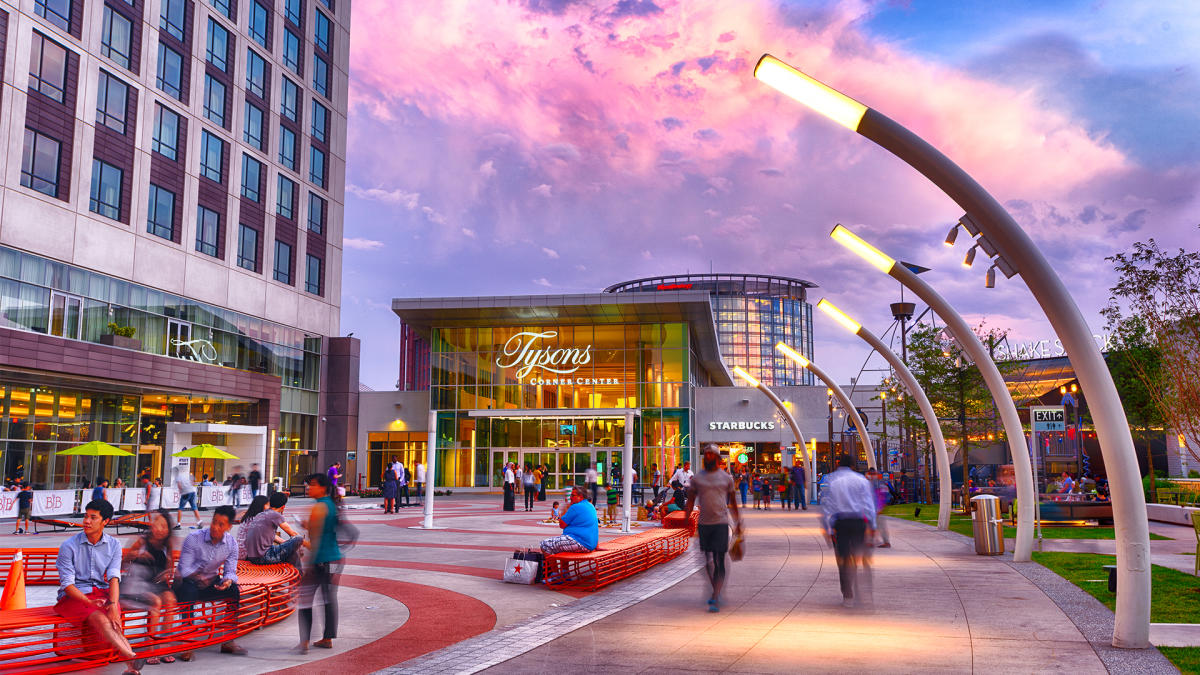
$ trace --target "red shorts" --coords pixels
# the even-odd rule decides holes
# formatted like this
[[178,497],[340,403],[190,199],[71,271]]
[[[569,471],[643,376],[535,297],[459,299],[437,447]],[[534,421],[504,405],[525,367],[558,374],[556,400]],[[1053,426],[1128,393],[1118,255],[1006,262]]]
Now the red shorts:
[[54,607],[55,612],[60,616],[79,623],[85,622],[93,612],[105,612],[105,608],[98,607],[94,601],[99,600],[107,601],[110,597],[108,589],[95,588],[85,595],[90,602],[83,602],[65,595],[59,600]]

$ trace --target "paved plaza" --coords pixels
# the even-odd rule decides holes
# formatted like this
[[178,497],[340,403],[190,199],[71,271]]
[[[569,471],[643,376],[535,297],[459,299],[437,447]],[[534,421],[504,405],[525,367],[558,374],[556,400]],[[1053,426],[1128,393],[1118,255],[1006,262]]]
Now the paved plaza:
[[[874,551],[873,600],[866,608],[842,608],[833,553],[824,545],[815,511],[747,511],[747,558],[732,565],[724,608],[717,614],[705,612],[706,583],[696,551],[592,595],[501,583],[502,564],[515,548],[531,546],[558,529],[538,522],[547,506],[534,513],[501,511],[499,495],[455,496],[438,500],[437,531],[411,529],[422,520],[416,507],[388,516],[366,500],[349,499],[351,519],[361,530],[361,543],[349,554],[339,593],[340,626],[333,651],[314,649],[305,657],[290,652],[298,640],[295,616],[242,639],[249,657],[222,656],[213,648],[199,652],[195,662],[146,667],[149,675],[220,670],[243,673],[499,672],[955,672],[1176,672],[1156,650],[1126,651],[1109,648],[1113,615],[1095,600],[1038,565],[1012,563],[1010,557],[977,557],[966,537],[890,518],[892,548]],[[4,536],[0,546],[54,546],[64,535]],[[1191,558],[1173,552],[1179,541],[1155,541],[1155,557],[1173,555],[1191,565]],[[53,588],[29,587],[30,604],[52,603]],[[307,500],[293,500],[288,513],[304,513]],[[602,539],[620,536],[618,530],[602,528]],[[1111,542],[1085,542],[1100,552]],[[123,670],[115,665],[97,672],[116,674]],[[1189,528],[1178,528],[1177,537],[1191,536]]]

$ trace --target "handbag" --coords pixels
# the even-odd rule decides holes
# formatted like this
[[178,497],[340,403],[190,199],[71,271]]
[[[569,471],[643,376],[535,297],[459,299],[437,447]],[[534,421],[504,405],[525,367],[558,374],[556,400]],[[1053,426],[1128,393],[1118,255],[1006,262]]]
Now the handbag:
[[503,573],[503,582],[530,585],[535,583],[538,579],[541,565],[539,561],[520,559],[514,557],[507,560],[506,561]]
[[744,537],[740,529],[734,532],[734,538],[729,550],[729,555],[732,561],[740,561],[743,559],[745,550]]

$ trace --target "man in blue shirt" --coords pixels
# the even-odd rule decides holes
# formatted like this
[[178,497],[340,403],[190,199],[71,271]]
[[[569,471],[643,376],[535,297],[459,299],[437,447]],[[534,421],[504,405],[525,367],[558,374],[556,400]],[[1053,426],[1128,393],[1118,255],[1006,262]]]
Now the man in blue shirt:
[[793,505],[793,510],[797,505],[803,510],[807,510],[807,506],[805,496],[805,484],[806,476],[804,468],[801,464],[797,463],[791,467],[791,474],[792,484],[790,487],[790,494]]
[[[54,608],[57,614],[80,624],[86,623],[125,659],[133,660],[135,655],[128,641],[124,638],[121,609],[119,604],[122,550],[115,538],[104,533],[104,528],[112,518],[113,508],[110,502],[94,499],[86,505],[82,531],[65,540],[59,547],[56,565],[60,581],[57,602]],[[128,672],[137,673],[140,664],[132,663]]]
[[[856,602],[860,605],[870,603],[870,581],[869,556],[865,541],[873,541],[876,522],[876,497],[870,482],[852,468],[854,461],[848,454],[838,456],[838,469],[828,476],[828,484],[820,498],[825,512],[822,522],[827,543],[834,547],[843,598],[843,606],[849,607]],[[856,567],[861,563],[863,571],[861,580]]]
[[[235,538],[230,531],[237,514],[231,505],[222,505],[215,509],[209,527],[191,532],[184,541],[176,568],[175,595],[180,603],[223,600],[228,604],[224,620],[235,624],[240,597],[237,579],[238,546]],[[248,651],[229,640],[221,646],[221,652],[245,656]],[[193,651],[182,653],[181,660],[190,661],[194,658]]]
[[569,506],[558,522],[563,529],[563,534],[543,540],[540,545],[545,555],[567,552],[591,552],[598,546],[598,519],[596,510],[588,500],[584,488],[575,485],[572,489]]

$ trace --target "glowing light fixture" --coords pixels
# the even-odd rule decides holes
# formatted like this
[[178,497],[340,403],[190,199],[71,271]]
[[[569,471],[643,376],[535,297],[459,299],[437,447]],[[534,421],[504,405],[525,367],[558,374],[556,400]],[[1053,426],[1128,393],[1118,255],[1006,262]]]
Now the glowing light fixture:
[[970,248],[967,252],[962,264],[964,268],[970,268],[972,265],[975,258],[976,252],[978,245],[976,244]]
[[993,264],[987,271],[985,277],[985,287],[990,289],[995,287],[996,275],[996,265]]
[[746,381],[747,383],[756,388],[760,386],[760,382],[739,366],[735,366],[733,369],[734,374]]
[[819,309],[853,334],[857,334],[861,328],[861,324],[854,320],[826,299],[822,299],[817,305]]
[[959,228],[959,224],[955,223],[949,231],[945,239],[944,244],[948,247],[953,246],[956,240],[958,233]]
[[782,342],[778,342],[776,345],[776,349],[798,363],[802,367],[807,369],[811,362],[801,354]]
[[888,273],[896,262],[888,256],[866,242],[839,223],[830,234],[831,238],[857,254],[882,272]]
[[867,107],[768,54],[763,54],[754,70],[754,77],[784,94],[809,107],[852,131],[857,131]]

